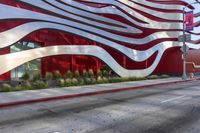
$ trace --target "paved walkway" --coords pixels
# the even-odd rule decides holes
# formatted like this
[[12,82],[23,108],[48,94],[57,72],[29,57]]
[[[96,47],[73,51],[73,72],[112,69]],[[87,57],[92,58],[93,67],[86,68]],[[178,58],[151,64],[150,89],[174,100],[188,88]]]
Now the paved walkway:
[[67,98],[73,98],[81,96],[85,96],[101,94],[110,93],[128,90],[131,89],[137,89],[150,86],[154,86],[163,84],[163,85],[167,84],[171,84],[179,82],[182,82],[182,79],[179,77],[174,77],[172,78],[161,79],[151,80],[138,81],[128,82],[115,83],[107,84],[103,84],[84,86],[69,87],[59,88],[54,88],[39,90],[30,90],[26,91],[10,92],[0,93],[0,107],[11,106],[15,105],[31,103],[38,102]]

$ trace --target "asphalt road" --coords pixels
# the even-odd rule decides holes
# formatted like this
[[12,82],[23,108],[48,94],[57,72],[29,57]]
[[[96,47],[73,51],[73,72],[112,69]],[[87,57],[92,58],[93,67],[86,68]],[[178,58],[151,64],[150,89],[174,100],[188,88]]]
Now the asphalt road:
[[25,105],[9,108],[0,108],[0,133],[200,133],[200,81],[193,81],[190,82],[173,85],[155,87],[110,94],[64,100],[45,103],[40,103],[29,105]]

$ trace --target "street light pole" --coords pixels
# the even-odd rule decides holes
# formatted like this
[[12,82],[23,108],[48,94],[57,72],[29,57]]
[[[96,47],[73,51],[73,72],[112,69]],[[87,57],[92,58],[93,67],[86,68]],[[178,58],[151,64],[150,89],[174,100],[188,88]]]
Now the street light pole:
[[185,31],[185,8],[187,7],[184,7],[183,10],[183,52],[182,56],[183,60],[183,72],[182,79],[185,80],[187,79],[186,70],[186,56],[187,54],[186,49],[186,45],[185,40],[186,42]]
[[187,54],[186,45],[186,41],[185,26],[185,9],[190,5],[196,4],[200,4],[199,0],[195,0],[196,2],[189,4],[184,7],[183,8],[183,50],[181,51],[183,51],[182,55],[183,63],[183,70],[182,79],[185,80],[187,79],[186,70],[186,58]]

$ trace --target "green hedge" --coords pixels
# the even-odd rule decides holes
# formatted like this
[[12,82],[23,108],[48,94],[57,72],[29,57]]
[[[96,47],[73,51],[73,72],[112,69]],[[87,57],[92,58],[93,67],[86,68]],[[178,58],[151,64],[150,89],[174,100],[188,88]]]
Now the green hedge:
[[13,90],[13,88],[10,84],[4,83],[2,86],[2,87],[1,91],[4,92],[8,92]]
[[32,85],[34,85],[34,89],[43,89],[48,88],[48,85],[43,81],[37,81]]
[[62,78],[62,76],[59,71],[55,72],[54,74],[50,73],[46,73],[45,78],[46,82],[45,82],[42,80],[39,78],[35,78],[41,80],[33,81],[35,82],[30,82],[26,79],[28,79],[28,77],[25,73],[26,76],[23,76],[27,78],[24,78],[25,82],[21,82],[23,83],[18,85],[14,87],[13,87],[9,84],[3,84],[1,89],[0,91],[4,92],[15,91],[27,90],[38,89],[44,89],[49,87],[48,81],[52,80],[54,75],[55,80],[56,78],[57,80],[57,86],[64,87],[74,86],[85,85],[99,84],[110,83],[122,82],[133,81],[145,80],[152,79],[164,78],[168,78],[171,76],[167,75],[159,75],[161,76],[155,75],[151,75],[147,77],[125,77],[121,78],[116,76],[114,77],[109,76],[109,74],[105,69],[102,73],[100,70],[96,72],[98,76],[96,77],[92,69],[91,69],[88,71],[85,70],[84,69],[82,77],[79,73],[79,71],[75,71],[75,72],[73,75],[69,70],[65,75],[65,79]]

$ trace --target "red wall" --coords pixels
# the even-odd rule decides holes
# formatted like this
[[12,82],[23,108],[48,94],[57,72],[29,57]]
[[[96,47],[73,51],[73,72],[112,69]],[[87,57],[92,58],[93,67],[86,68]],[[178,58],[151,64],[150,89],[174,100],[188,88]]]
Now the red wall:
[[[46,57],[42,59],[42,75],[45,75],[46,72],[53,72],[58,70],[63,74],[64,74],[69,70],[73,71],[78,70],[81,72],[85,69],[88,70],[88,69],[92,69],[95,71],[103,66],[103,62],[94,57],[84,56],[64,55],[60,55],[58,56],[54,56]],[[59,32],[60,31],[48,30],[41,30],[43,31],[39,31],[35,32],[24,38],[24,40],[30,41],[37,42],[43,47],[45,46],[64,45],[81,45],[79,44],[88,45],[96,45],[96,43],[90,40],[85,39],[71,34]]]
[[[8,72],[2,75],[0,75],[0,80],[10,80],[10,72]],[[10,48],[2,48],[4,49],[0,49],[0,55],[10,53]],[[3,65],[3,62],[1,62],[0,61],[1,65]]]
[[[93,41],[68,33],[61,32],[59,31],[49,30],[45,29],[47,30],[42,30],[32,33],[24,38],[23,40],[40,43],[42,47],[46,46],[63,45],[95,45],[99,46],[103,48],[110,53],[117,62],[122,66],[127,69],[143,69],[147,68],[152,64],[156,57],[157,53],[153,55],[147,60],[143,62],[135,62],[131,60],[116,50]],[[68,70],[76,71],[77,69],[81,71],[84,69],[88,69],[92,68],[95,71],[100,68],[102,68],[105,64],[97,58],[93,57],[85,56],[63,55],[54,56],[42,58],[42,67],[41,71],[43,75],[47,72],[53,72],[59,70],[63,74]],[[181,53],[180,48],[171,48],[166,51],[163,56],[156,69],[153,73],[156,74],[182,74],[182,64]],[[142,34],[137,34],[115,33],[116,34],[123,35],[129,37],[139,38],[143,38],[147,36],[156,32],[165,31],[161,29],[153,29],[143,28],[131,23],[123,18],[116,15],[102,14],[103,16],[114,19],[132,26],[144,31]],[[147,49],[159,43],[166,41],[177,41],[177,38],[164,39],[158,39],[142,46],[126,44],[120,42],[116,42],[120,44],[134,49],[141,50]],[[27,20],[20,20],[10,21],[9,20],[5,22],[0,22],[0,32],[1,32],[9,28],[11,28],[26,22]],[[38,9],[27,6],[28,5],[18,4],[11,0],[1,0],[0,3],[8,4],[19,7],[32,10],[39,12],[45,12]],[[193,61],[197,64],[199,64],[198,59],[200,53],[199,49],[198,51],[190,51],[188,54],[188,61]],[[10,80],[10,72],[0,76],[0,80]],[[0,50],[0,54],[5,54],[10,52],[9,48],[5,48]],[[187,71],[200,71],[200,70],[194,70],[189,64]],[[145,14],[140,12],[147,17],[152,18],[152,16]],[[159,21],[165,21],[157,18],[153,18]],[[132,18],[135,19],[137,18]],[[138,21],[140,20],[135,20]]]

